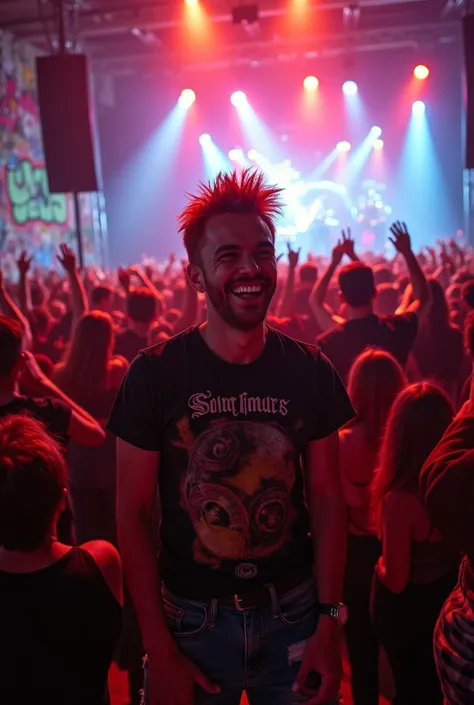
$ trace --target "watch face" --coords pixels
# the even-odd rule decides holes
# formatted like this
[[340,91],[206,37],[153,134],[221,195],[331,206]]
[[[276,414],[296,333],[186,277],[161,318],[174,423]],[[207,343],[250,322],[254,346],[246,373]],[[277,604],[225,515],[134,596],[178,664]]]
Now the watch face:
[[349,615],[349,612],[347,606],[341,603],[337,607],[337,621],[339,625],[343,626],[347,623]]

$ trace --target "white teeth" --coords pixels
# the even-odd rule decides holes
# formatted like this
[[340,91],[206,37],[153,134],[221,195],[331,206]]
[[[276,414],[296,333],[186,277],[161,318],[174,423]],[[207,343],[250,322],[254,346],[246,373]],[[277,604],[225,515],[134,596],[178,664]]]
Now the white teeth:
[[262,288],[260,287],[262,286],[240,286],[233,289],[232,288],[233,293],[237,294],[256,293],[261,293]]

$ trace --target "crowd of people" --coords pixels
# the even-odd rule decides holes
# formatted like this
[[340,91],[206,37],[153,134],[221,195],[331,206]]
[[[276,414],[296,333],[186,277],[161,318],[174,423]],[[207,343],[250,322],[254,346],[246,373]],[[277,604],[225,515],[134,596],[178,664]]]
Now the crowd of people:
[[[113,660],[129,674],[130,702],[154,705],[237,705],[244,690],[252,705],[337,703],[340,681],[339,632],[344,629],[353,705],[379,705],[381,654],[387,661],[394,681],[393,705],[468,705],[474,702],[474,528],[472,524],[474,445],[474,256],[467,244],[449,239],[415,254],[407,225],[395,221],[390,232],[394,258],[358,251],[349,231],[343,232],[329,260],[309,255],[305,262],[289,244],[286,257],[275,258],[275,218],[280,210],[279,191],[266,185],[258,171],[221,176],[191,200],[180,221],[187,258],[108,271],[92,266],[80,272],[72,247],[61,245],[57,271],[41,271],[30,252],[18,257],[18,281],[0,280],[0,614],[2,650],[0,702],[5,705],[36,702],[39,693],[52,705],[108,703],[107,674]],[[142,660],[145,655],[145,689],[142,693]]]

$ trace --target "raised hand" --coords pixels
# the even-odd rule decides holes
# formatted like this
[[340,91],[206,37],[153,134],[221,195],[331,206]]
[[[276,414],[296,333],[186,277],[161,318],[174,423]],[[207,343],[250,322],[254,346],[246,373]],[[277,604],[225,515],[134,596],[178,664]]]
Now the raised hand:
[[297,267],[299,259],[301,248],[297,250],[292,250],[289,242],[287,242],[288,254],[288,259],[290,268],[294,269]]
[[342,230],[342,241],[339,241],[344,253],[351,259],[354,260],[355,258],[355,243],[351,236],[351,229],[349,226],[346,230]]
[[131,275],[129,270],[119,267],[117,273],[118,280],[123,289],[128,292],[130,287]]
[[23,364],[22,371],[22,382],[35,390],[43,385],[47,382],[47,377],[40,368],[36,359],[32,353],[28,351],[24,351],[22,354],[22,360]]
[[73,250],[66,244],[62,243],[60,246],[60,254],[57,255],[57,258],[68,275],[69,274],[73,274],[76,269],[76,256]]
[[21,276],[25,276],[29,270],[31,263],[34,257],[32,256],[28,258],[25,250],[23,250],[18,260],[17,261],[17,265]]
[[390,229],[393,236],[389,238],[391,242],[399,253],[403,255],[409,254],[411,251],[411,239],[408,231],[407,226],[404,222],[397,221],[392,224]]
[[332,253],[332,265],[337,267],[340,263],[342,259],[345,252],[342,242],[339,240],[336,246],[333,248]]

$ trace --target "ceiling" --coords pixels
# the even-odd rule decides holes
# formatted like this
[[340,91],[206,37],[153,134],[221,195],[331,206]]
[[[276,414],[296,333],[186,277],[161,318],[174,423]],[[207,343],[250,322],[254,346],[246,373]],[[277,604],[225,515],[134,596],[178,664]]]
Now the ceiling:
[[202,0],[207,14],[219,30],[219,48],[209,47],[197,57],[179,40],[183,19],[183,0],[62,0],[0,0],[0,27],[48,52],[58,48],[58,13],[62,4],[64,21],[64,36],[69,48],[84,51],[90,56],[97,71],[104,73],[133,73],[153,61],[154,68],[190,70],[230,65],[267,63],[301,57],[331,56],[387,49],[418,49],[435,52],[439,46],[457,43],[460,37],[460,19],[465,3],[461,0],[309,0],[311,20],[303,31],[291,32],[287,21],[291,0],[257,0],[259,15],[257,24],[233,24],[232,9],[252,4],[252,0]]

